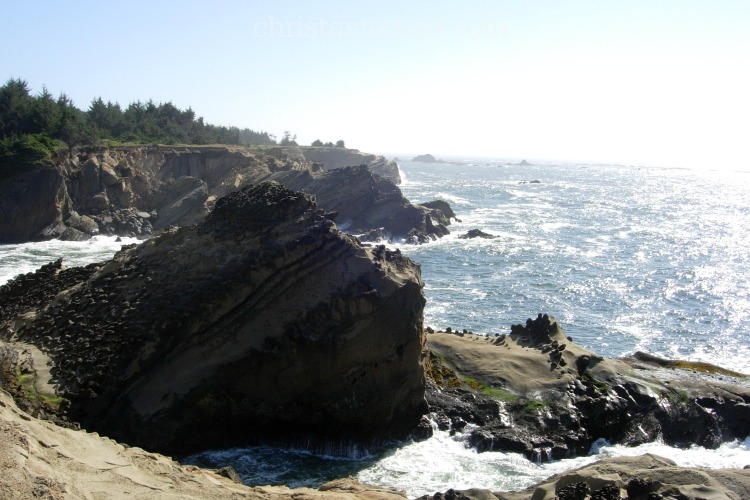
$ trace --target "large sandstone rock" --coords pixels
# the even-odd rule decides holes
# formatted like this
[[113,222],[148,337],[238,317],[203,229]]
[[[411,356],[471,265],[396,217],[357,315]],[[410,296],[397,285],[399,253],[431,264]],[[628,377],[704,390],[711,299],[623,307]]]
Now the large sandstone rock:
[[422,313],[424,300],[418,266],[397,252],[363,246],[338,230],[328,215],[307,196],[271,182],[237,191],[218,201],[212,213],[199,226],[169,231],[138,246],[122,250],[109,263],[64,271],[48,265],[39,276],[21,276],[0,289],[0,320],[5,336],[35,345],[51,359],[50,383],[61,398],[60,411],[88,428],[148,449],[179,453],[264,440],[300,444],[371,444],[410,433],[425,412]]
[[[57,238],[82,239],[96,233],[146,237],[167,227],[190,225],[199,221],[211,210],[216,200],[244,186],[274,179],[318,197],[318,203],[324,210],[340,212],[342,219],[355,224],[357,231],[382,230],[394,238],[422,242],[447,234],[450,216],[446,217],[438,210],[414,206],[406,200],[387,174],[375,175],[375,165],[382,163],[377,156],[337,148],[333,164],[346,164],[343,158],[360,161],[366,165],[359,170],[349,168],[324,171],[320,163],[307,159],[298,148],[249,149],[225,146],[168,147],[144,147],[91,148],[62,155],[49,165],[35,168],[18,175],[0,179],[0,243],[13,243]],[[81,219],[70,217],[74,212],[97,223],[99,231],[78,228]]]

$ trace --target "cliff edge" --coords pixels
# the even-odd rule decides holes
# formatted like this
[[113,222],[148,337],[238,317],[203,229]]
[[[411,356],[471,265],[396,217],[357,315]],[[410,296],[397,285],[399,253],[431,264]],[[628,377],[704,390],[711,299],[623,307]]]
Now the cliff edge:
[[[18,166],[14,175],[0,179],[0,243],[18,243],[51,239],[83,240],[97,234],[148,237],[171,227],[197,224],[213,209],[216,200],[244,186],[272,180],[319,197],[318,204],[325,210],[338,211],[342,220],[357,221],[357,231],[382,230],[397,239],[406,238],[415,242],[430,240],[446,234],[449,221],[434,209],[410,204],[392,180],[394,176],[377,174],[378,157],[348,150],[337,151],[333,158],[335,165],[348,163],[345,159],[365,161],[364,165],[356,164],[357,176],[338,174],[352,172],[354,167],[331,169],[305,157],[298,148],[246,148],[227,146],[148,146],[85,149],[63,153],[48,165]],[[361,215],[364,209],[370,213],[366,218]],[[336,206],[327,206],[332,199]]]

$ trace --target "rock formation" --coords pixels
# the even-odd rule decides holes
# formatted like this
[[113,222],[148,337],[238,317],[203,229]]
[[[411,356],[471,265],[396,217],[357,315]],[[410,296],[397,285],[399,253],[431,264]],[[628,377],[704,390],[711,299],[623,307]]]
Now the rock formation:
[[418,155],[411,159],[412,162],[433,163],[440,162],[433,155],[429,154],[421,154],[423,155]]
[[[596,439],[604,438],[613,443],[636,445],[661,439],[666,444],[680,446],[695,444],[715,449],[721,442],[750,436],[750,389],[744,375],[694,363],[658,364],[643,356],[619,360],[606,359],[580,347],[567,337],[554,318],[539,314],[537,318],[512,327],[510,334],[494,337],[466,334],[437,333],[429,335],[427,345],[431,352],[428,399],[432,413],[442,429],[458,432],[473,423],[468,440],[477,450],[500,450],[520,452],[532,460],[562,459],[568,456],[585,454]],[[659,370],[665,364],[673,368],[668,373]],[[691,370],[705,372],[698,380]]]
[[470,239],[479,238],[488,239],[492,239],[496,238],[496,236],[486,233],[478,229],[473,229],[462,235],[458,236],[458,238],[463,239]]
[[305,171],[281,171],[273,174],[269,177],[293,189],[314,193],[319,206],[338,214],[337,220],[341,228],[352,234],[364,234],[376,228],[391,239],[404,237],[408,243],[423,243],[449,233],[447,226],[450,222],[439,209],[410,204],[403,196],[400,190],[391,182],[373,174],[365,165],[322,172],[314,176]]
[[236,191],[217,201],[213,212],[198,226],[175,229],[118,253],[109,263],[67,270],[51,264],[33,275],[21,276],[0,288],[0,329],[4,338],[31,344],[50,360],[49,381],[40,376],[34,392],[69,419],[121,441],[153,450],[179,453],[264,440],[292,443],[349,443],[366,445],[407,435],[425,414],[422,312],[424,301],[418,266],[400,254],[381,247],[364,247],[337,229],[330,214],[318,208],[311,197],[270,182]]
[[397,163],[393,161],[388,160],[383,156],[365,153],[352,149],[333,147],[299,147],[300,151],[305,159],[321,164],[325,170],[338,169],[353,166],[365,165],[374,173],[389,180],[395,184],[400,184],[401,180]]
[[[358,175],[338,179],[336,172],[349,170],[324,171],[322,164],[306,159],[298,148],[249,149],[226,146],[171,147],[144,146],[90,149],[64,154],[51,165],[31,167],[14,176],[0,179],[0,243],[14,243],[59,238],[74,240],[86,239],[95,234],[110,234],[145,237],[173,226],[197,224],[213,207],[215,200],[243,186],[274,179],[318,197],[318,203],[324,210],[340,212],[341,220],[355,220],[362,231],[383,228],[395,238],[407,238],[426,241],[447,233],[444,222],[434,219],[435,210],[413,205],[406,200],[393,182],[372,172],[381,161],[373,155],[352,152],[350,156],[369,162]],[[362,211],[371,209],[372,213],[365,216]],[[347,150],[341,150],[340,155],[348,156]]]

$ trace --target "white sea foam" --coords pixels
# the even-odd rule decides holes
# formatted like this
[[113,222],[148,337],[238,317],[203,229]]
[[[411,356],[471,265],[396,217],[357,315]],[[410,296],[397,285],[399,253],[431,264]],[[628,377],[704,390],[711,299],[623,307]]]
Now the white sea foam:
[[51,240],[42,242],[4,245],[0,245],[0,286],[17,275],[35,271],[41,266],[63,257],[63,264],[68,267],[80,266],[109,259],[124,245],[138,242],[137,238],[119,238],[112,236],[96,236],[88,240],[78,242]]
[[725,443],[720,448],[713,450],[695,446],[687,449],[680,449],[657,443],[651,443],[635,447],[613,446],[602,440],[594,444],[590,455],[550,462],[542,459],[541,463],[532,462],[517,453],[495,452],[478,453],[467,446],[463,435],[450,436],[447,432],[436,431],[433,437],[425,441],[409,444],[393,451],[359,473],[356,477],[363,482],[395,487],[406,490],[410,498],[449,489],[483,488],[495,491],[513,491],[522,489],[542,481],[551,475],[587,465],[603,458],[618,456],[635,456],[650,453],[673,460],[678,465],[688,467],[727,468],[741,468],[750,463],[750,438],[740,442]]

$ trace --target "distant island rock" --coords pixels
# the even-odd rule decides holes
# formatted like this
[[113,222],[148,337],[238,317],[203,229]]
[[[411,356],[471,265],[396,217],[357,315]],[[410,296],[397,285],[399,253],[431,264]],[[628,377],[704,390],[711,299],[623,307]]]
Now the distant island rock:
[[411,162],[433,163],[442,163],[442,160],[440,160],[436,159],[433,155],[429,154],[421,154],[423,155],[418,155],[413,158]]

